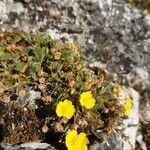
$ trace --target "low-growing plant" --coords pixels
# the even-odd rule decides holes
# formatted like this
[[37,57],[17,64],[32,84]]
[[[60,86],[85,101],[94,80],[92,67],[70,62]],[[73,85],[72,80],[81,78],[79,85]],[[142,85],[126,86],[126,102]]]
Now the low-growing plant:
[[[19,96],[23,97],[25,88],[30,87],[34,87],[36,84],[36,90],[41,91],[41,98],[34,100],[36,107],[34,114],[31,118],[23,111],[25,108],[31,110],[30,102],[28,105],[22,105],[18,103],[14,105],[10,102],[5,106],[9,107],[9,103],[13,107],[5,114],[9,113],[15,109],[17,113],[22,113],[27,116],[29,122],[33,122],[36,119],[32,119],[35,114],[38,119],[40,129],[36,132],[40,131],[44,134],[39,133],[38,136],[41,135],[39,139],[47,137],[49,132],[55,135],[59,134],[58,141],[54,142],[66,144],[67,149],[79,148],[77,149],[87,149],[88,145],[93,143],[87,139],[88,137],[93,136],[99,141],[103,138],[97,131],[101,131],[109,136],[116,128],[117,124],[121,122],[121,117],[124,116],[124,108],[120,105],[118,97],[121,90],[121,86],[115,85],[108,80],[105,72],[100,72],[98,68],[91,68],[85,65],[80,53],[78,47],[71,43],[61,43],[43,34],[32,34],[28,35],[24,33],[0,33],[0,81],[1,100],[5,104],[4,95],[7,91],[19,91],[18,97]],[[7,115],[3,115],[1,110],[1,119],[8,131],[8,133],[4,139],[7,144],[11,142],[6,142],[5,138],[9,139],[16,134],[22,133],[21,128],[15,128],[17,126],[12,118],[19,116],[16,114],[7,122],[5,122]],[[26,139],[27,140],[19,140],[25,142],[34,140],[36,138],[25,138],[23,134],[20,138]],[[126,113],[129,114],[131,104],[126,104],[127,109]],[[23,126],[24,124],[24,120],[20,118],[19,124]],[[28,131],[31,126],[29,123],[27,128],[23,129]],[[18,139],[12,143],[19,143]],[[9,124],[14,123],[13,127]],[[16,132],[12,132],[12,130],[17,130]],[[17,111],[17,109],[21,109],[21,111]],[[73,140],[75,136],[77,140]],[[73,144],[77,145],[74,148]]]

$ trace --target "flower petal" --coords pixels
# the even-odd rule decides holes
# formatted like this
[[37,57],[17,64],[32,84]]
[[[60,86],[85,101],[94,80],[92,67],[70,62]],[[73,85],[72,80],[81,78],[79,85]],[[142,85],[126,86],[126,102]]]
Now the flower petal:
[[129,117],[131,115],[132,105],[133,105],[132,102],[131,98],[128,96],[126,96],[125,101],[126,99],[124,109],[124,115],[125,115]]
[[57,105],[56,109],[56,113],[58,117],[62,117],[63,115],[63,102],[59,102]]
[[91,91],[86,91],[88,92],[83,92],[80,96],[80,104],[88,109],[90,109],[94,107],[96,101],[93,97]]
[[67,133],[65,143],[68,149],[72,147],[75,143],[78,137],[77,132],[76,130],[72,130]]
[[62,116],[67,118],[68,119],[72,119],[70,118],[74,115],[75,111],[75,108],[71,101],[66,99],[66,101],[65,99],[62,103],[62,101],[58,103],[56,109],[56,113],[58,117],[62,117]]
[[81,132],[78,136],[78,143],[79,141],[81,145],[85,145],[89,143],[88,139],[85,133]]

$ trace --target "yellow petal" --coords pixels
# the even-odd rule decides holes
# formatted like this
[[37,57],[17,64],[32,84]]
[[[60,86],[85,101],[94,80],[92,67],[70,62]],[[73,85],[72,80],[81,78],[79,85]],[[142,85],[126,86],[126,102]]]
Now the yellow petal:
[[65,145],[66,143],[67,148],[73,148],[74,143],[75,144],[78,137],[77,132],[76,130],[72,130],[68,132],[66,136]]
[[150,12],[149,11],[148,9],[144,9],[143,13],[146,15]]
[[81,132],[78,136],[78,143],[79,141],[81,145],[85,145],[89,143],[88,139],[85,133]]
[[119,97],[122,90],[122,86],[118,84],[115,84],[114,89],[114,95],[115,97]]
[[86,91],[88,92],[83,92],[80,96],[80,104],[88,109],[90,109],[94,107],[96,101],[93,97],[91,91]]
[[78,135],[76,130],[72,130],[68,132],[66,136],[66,140],[65,142],[68,149],[69,150],[88,150],[87,143],[88,145],[88,141],[89,142],[87,137],[85,133],[82,132]]
[[68,119],[69,119],[73,116],[75,112],[75,108],[71,101],[66,99],[66,101],[65,99],[62,103],[62,101],[58,103],[56,109],[56,113],[58,117],[62,117],[62,116],[67,118]]
[[63,115],[63,102],[59,102],[57,105],[56,109],[56,113],[58,117],[62,117]]
[[74,145],[72,150],[88,150],[87,145],[83,145],[79,144],[81,145]]
[[71,101],[67,100],[65,100],[64,103],[64,117],[68,118],[66,119],[72,119],[70,118],[74,115],[75,111],[74,105],[73,105]]
[[75,109],[73,105],[69,105],[71,106],[67,105],[69,106],[65,108],[68,110],[64,113],[66,114],[64,114],[67,119],[71,119],[71,118],[74,114],[75,113]]
[[73,145],[72,145],[68,147],[68,150],[77,150],[75,146]]
[[124,109],[124,115],[129,116],[131,115],[132,106],[132,104],[133,106],[132,101],[129,96],[126,96],[125,101],[126,99]]

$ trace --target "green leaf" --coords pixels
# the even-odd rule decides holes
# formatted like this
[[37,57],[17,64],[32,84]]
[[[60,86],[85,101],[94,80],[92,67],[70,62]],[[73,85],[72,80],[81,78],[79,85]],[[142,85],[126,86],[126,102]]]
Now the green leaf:
[[18,54],[10,53],[6,52],[2,52],[0,56],[0,59],[3,61],[10,61],[8,60],[17,61],[19,59],[20,55]]
[[24,34],[22,34],[21,37],[24,42],[29,45],[30,44],[32,43],[32,39],[30,35]]
[[62,52],[62,58],[64,61],[68,61],[72,60],[72,51],[67,49],[63,49]]
[[7,67],[7,71],[11,74],[13,72],[14,68],[14,64],[12,64]]
[[39,61],[42,62],[44,57],[46,53],[46,50],[43,48],[37,47],[33,49],[33,52],[35,56],[35,61]]
[[11,56],[11,54],[6,52],[7,53],[2,53],[0,57],[0,58],[2,61],[6,61],[10,60]]
[[23,68],[24,64],[25,63],[19,62],[15,64],[14,69],[15,70],[21,72]]
[[53,40],[48,36],[41,33],[38,33],[34,38],[36,44],[37,44],[41,47],[46,47],[51,48],[55,45],[56,41]]
[[18,35],[13,39],[13,43],[17,43],[21,41],[22,39],[22,37]]
[[12,54],[11,60],[15,62],[19,60],[20,56],[19,54]]
[[0,56],[4,53],[5,49],[4,47],[0,45]]
[[23,85],[29,83],[30,81],[30,79],[27,79],[23,77],[19,77],[18,79],[18,83]]
[[9,78],[10,79],[5,79],[4,81],[4,85],[8,87],[12,87],[15,83],[15,79]]
[[32,65],[34,64],[32,64],[29,69],[29,73],[34,80],[37,80],[36,70],[35,66]]
[[110,82],[105,82],[107,83],[104,83],[101,87],[97,89],[98,94],[102,95],[106,94],[107,96],[109,96],[107,95],[112,93],[112,86]]
[[22,48],[24,49],[21,49],[22,54],[23,54],[27,56],[30,50],[26,48]]

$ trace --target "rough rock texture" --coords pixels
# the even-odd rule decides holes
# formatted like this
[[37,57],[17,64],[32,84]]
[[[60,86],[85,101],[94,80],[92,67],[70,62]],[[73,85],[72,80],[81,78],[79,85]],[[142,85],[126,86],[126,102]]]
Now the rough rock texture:
[[125,86],[122,93],[122,97],[125,97],[128,93],[132,99],[133,105],[132,111],[132,115],[126,120],[125,118],[124,122],[124,126],[125,130],[123,131],[124,135],[128,137],[130,139],[126,140],[128,141],[122,140],[123,143],[122,144],[124,150],[133,149],[135,149],[135,144],[136,140],[137,132],[139,125],[139,102],[140,98],[139,93],[134,90],[135,89],[129,88],[125,88]]
[[27,143],[19,145],[13,146],[15,145],[11,146],[13,145],[3,145],[2,143],[2,147],[1,145],[0,149],[9,150],[21,150],[19,149],[25,150],[29,150],[40,149],[40,150],[44,149],[51,150],[55,150],[55,148],[46,143],[42,143],[30,142],[32,143]]
[[[92,64],[95,63],[100,67],[106,70],[113,80],[130,86],[140,93],[141,98],[140,113],[140,117],[142,124],[150,124],[150,111],[149,107],[150,103],[150,97],[149,93],[150,89],[150,49],[149,51],[150,43],[150,15],[144,15],[141,10],[135,8],[119,0],[69,0],[43,0],[42,2],[39,0],[34,1],[28,0],[0,0],[0,31],[14,31],[35,32],[40,31],[52,36],[54,38],[64,41],[76,42],[81,48],[85,48],[87,56],[87,61]],[[93,52],[96,54],[97,62],[92,57]],[[109,37],[110,41],[108,44],[104,43]],[[95,51],[97,47],[100,51]],[[143,131],[143,126],[140,127]]]

